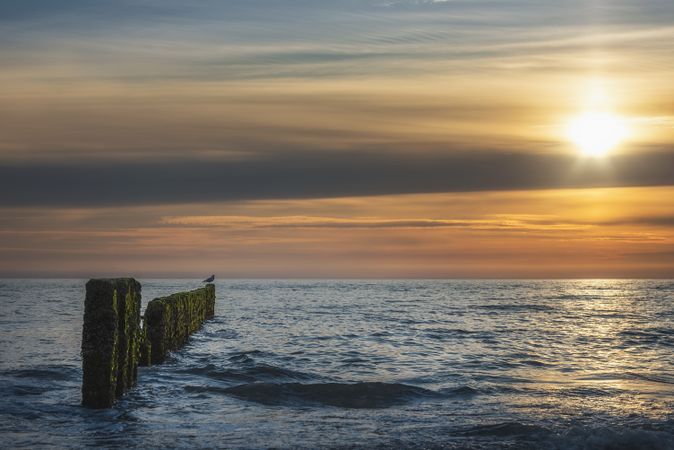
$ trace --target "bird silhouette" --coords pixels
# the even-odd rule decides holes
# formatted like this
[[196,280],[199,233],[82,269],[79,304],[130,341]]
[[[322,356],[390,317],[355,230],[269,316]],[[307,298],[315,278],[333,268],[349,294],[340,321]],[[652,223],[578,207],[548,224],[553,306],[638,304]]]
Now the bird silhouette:
[[214,281],[215,277],[215,275],[211,275],[211,276],[201,282],[207,283],[210,283]]

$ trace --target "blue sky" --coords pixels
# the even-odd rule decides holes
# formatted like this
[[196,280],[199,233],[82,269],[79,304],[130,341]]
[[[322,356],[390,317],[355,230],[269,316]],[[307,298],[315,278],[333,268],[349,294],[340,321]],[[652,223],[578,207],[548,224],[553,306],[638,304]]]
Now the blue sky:
[[[70,76],[156,81],[162,79],[209,80],[384,76],[496,70],[504,63],[525,60],[539,71],[592,69],[597,51],[639,52],[648,47],[647,63],[671,51],[673,9],[671,2],[527,1],[358,1],[253,1],[237,2],[195,1],[65,1],[4,1],[0,9],[0,32],[3,39],[2,58],[12,66],[32,68],[67,63],[83,69]],[[573,52],[577,55],[572,62],[568,54]]]

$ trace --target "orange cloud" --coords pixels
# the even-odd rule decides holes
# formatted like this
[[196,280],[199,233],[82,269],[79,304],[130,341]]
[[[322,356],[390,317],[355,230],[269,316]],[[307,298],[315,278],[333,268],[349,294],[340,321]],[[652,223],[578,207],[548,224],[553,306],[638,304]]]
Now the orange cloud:
[[221,277],[666,277],[674,273],[674,226],[672,219],[674,188],[623,188],[552,191],[533,191],[391,196],[305,200],[288,200],[151,207],[88,209],[16,209],[3,211],[0,223],[0,273],[14,275],[28,273],[79,276],[131,273],[140,276],[193,276],[215,270]]

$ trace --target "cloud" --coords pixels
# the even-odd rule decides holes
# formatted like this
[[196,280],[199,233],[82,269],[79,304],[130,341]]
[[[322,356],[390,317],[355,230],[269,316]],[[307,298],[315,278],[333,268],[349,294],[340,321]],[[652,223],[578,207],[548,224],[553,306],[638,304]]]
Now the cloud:
[[574,223],[567,223],[545,216],[498,215],[480,219],[418,219],[398,218],[394,219],[371,217],[352,217],[346,218],[315,216],[280,216],[268,217],[220,215],[216,216],[173,216],[163,217],[159,224],[195,227],[251,228],[260,229],[268,228],[343,229],[414,229],[437,228],[456,228],[491,231],[531,231],[535,230],[556,231],[575,231],[587,229],[590,225]]
[[652,261],[671,263],[674,259],[674,246],[670,245],[665,246],[657,248],[649,251],[633,252],[625,252],[625,256],[630,257],[636,257],[645,258]]
[[570,155],[487,152],[457,152],[418,154],[413,153],[387,154],[383,152],[322,151],[312,152],[271,153],[248,159],[201,161],[194,160],[88,161],[69,163],[7,163],[0,165],[0,206],[54,205],[63,206],[93,206],[158,204],[271,199],[316,198],[415,193],[454,192],[630,186],[659,186],[674,185],[674,153],[669,152],[616,155],[606,160],[582,160]]
[[603,225],[638,225],[660,227],[674,227],[674,215],[662,215],[658,216],[631,217],[602,222]]
[[481,1],[424,2],[414,1],[389,3],[378,1],[198,1],[82,1],[12,0],[0,4],[0,36],[5,44],[0,49],[4,65],[24,69],[22,76],[41,77],[50,70],[57,73],[70,63],[75,69],[68,76],[82,80],[90,78],[132,82],[166,80],[233,80],[389,76],[491,71],[518,66],[559,72],[563,69],[587,69],[585,53],[589,48],[619,48],[619,53],[628,52],[630,57],[611,60],[624,71],[647,64],[672,68],[666,63],[672,34],[671,20],[674,9],[669,2],[649,1],[647,5],[615,1],[610,8],[596,10],[585,2],[519,1],[495,2]]
[[[117,272],[132,273],[138,276],[185,276],[204,271],[230,277],[322,276],[326,277],[457,276],[615,276],[670,277],[674,261],[663,254],[655,259],[648,254],[671,248],[674,238],[674,226],[642,224],[667,222],[671,215],[674,187],[642,188],[474,192],[303,200],[299,199],[226,202],[207,204],[60,208],[26,207],[0,209],[0,273],[9,276],[48,274],[52,276],[109,276]],[[117,182],[125,182],[121,173]]]

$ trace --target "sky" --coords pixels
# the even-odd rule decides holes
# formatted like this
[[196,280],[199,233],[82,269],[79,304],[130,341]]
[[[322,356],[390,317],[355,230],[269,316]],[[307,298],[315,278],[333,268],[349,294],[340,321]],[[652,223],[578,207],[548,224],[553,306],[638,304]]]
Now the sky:
[[[628,1],[476,0],[223,0],[5,0],[0,3],[0,277],[84,277],[128,275],[146,277],[305,278],[674,278],[674,55],[674,4],[669,0]],[[568,136],[568,122],[592,111],[607,111],[619,118],[626,135],[605,157],[588,157]]]

